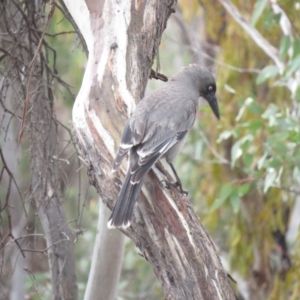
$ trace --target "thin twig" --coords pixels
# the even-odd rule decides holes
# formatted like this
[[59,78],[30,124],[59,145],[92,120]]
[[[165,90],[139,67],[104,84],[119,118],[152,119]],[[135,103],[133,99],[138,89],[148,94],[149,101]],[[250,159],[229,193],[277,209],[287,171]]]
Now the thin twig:
[[34,68],[34,64],[39,53],[44,39],[45,33],[49,25],[53,15],[54,14],[55,6],[54,0],[51,0],[50,5],[50,9],[46,23],[38,45],[33,58],[28,67],[30,70],[27,86],[26,96],[25,101],[23,112],[21,128],[21,131],[19,137],[19,142],[20,144],[24,131],[24,129],[27,112],[29,101],[29,97],[31,82],[32,77]]
[[221,163],[226,164],[231,164],[230,161],[229,161],[220,155],[212,146],[205,135],[201,129],[197,130],[198,134],[202,137],[201,138],[205,144],[209,149],[211,152]]
[[[14,183],[18,193],[20,197],[21,200],[22,198],[22,196],[16,181],[13,174],[12,173],[8,167],[6,162],[1,148],[0,149],[0,157],[3,165],[3,169],[5,169],[9,176],[9,177],[13,182]],[[0,208],[0,213],[4,210],[7,205],[10,189],[10,184],[9,187],[6,202],[2,208]],[[23,204],[24,211],[27,218],[27,212],[24,205],[23,201],[21,201]]]
[[6,209],[8,218],[9,231],[8,236],[10,236],[19,249],[23,257],[25,258],[25,255],[23,250],[20,246],[20,245],[18,241],[14,236],[12,232],[11,216],[8,209],[7,211]]

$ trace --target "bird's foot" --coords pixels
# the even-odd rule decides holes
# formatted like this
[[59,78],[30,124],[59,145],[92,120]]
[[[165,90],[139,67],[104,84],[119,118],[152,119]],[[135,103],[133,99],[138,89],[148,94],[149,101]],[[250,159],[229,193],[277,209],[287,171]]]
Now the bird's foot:
[[161,182],[165,188],[170,189],[170,187],[178,188],[179,192],[183,195],[188,196],[188,191],[184,190],[182,187],[182,186],[181,182],[177,182],[179,181],[173,183],[166,180],[162,180]]
[[178,182],[173,183],[173,186],[178,188],[180,193],[185,196],[188,196],[188,191],[183,189],[182,187],[182,183],[177,181]]
[[170,185],[168,181],[166,180],[161,180],[160,183],[162,186],[163,187],[167,189],[170,189]]

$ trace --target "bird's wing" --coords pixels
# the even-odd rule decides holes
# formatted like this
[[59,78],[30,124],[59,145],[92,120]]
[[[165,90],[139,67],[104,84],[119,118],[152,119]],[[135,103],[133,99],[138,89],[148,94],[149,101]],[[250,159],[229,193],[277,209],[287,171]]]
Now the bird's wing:
[[121,138],[121,142],[120,147],[125,148],[130,148],[135,145],[139,144],[145,136],[145,132],[147,121],[148,116],[146,112],[142,112],[133,116],[127,122],[124,128]]
[[172,101],[167,102],[165,101],[156,109],[149,111],[136,112],[126,123],[121,139],[121,143],[113,165],[113,169],[116,170],[125,156],[132,147],[136,147],[136,151],[139,156],[138,162],[130,164],[131,173],[135,173],[139,166],[148,165],[153,161],[154,157],[158,157],[156,160],[180,140],[181,133],[190,129],[194,122],[196,114],[196,104],[192,101],[184,100],[180,104],[184,103],[180,109],[172,107]]
[[177,142],[176,132],[169,130],[166,128],[157,127],[155,131],[151,137],[146,141],[133,148],[132,151],[136,153],[138,159],[130,160],[130,173],[132,174],[131,183],[135,184],[140,182],[143,177],[151,168],[156,161],[171,147]]
[[145,129],[146,125],[147,117],[146,113],[144,113],[139,115],[139,118],[133,118],[128,120],[125,125],[121,138],[121,142],[114,161],[113,166],[113,170],[117,169],[128,152],[133,146],[139,144],[144,137],[145,133]]

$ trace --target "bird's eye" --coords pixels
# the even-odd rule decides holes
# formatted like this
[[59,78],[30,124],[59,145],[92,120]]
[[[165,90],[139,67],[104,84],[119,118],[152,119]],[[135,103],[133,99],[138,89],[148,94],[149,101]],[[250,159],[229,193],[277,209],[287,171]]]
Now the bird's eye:
[[211,86],[208,86],[208,90],[211,91],[213,90],[213,86],[209,85]]

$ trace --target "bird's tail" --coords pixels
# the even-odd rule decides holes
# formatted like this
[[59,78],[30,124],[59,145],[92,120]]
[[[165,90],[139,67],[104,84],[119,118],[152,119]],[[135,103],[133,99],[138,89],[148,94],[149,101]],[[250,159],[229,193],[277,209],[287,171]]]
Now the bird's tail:
[[126,228],[130,226],[132,216],[135,203],[137,199],[138,194],[143,184],[143,178],[139,183],[132,184],[131,181],[132,173],[128,172],[125,178],[123,185],[116,202],[115,206],[107,224],[108,228],[112,228],[119,227]]

